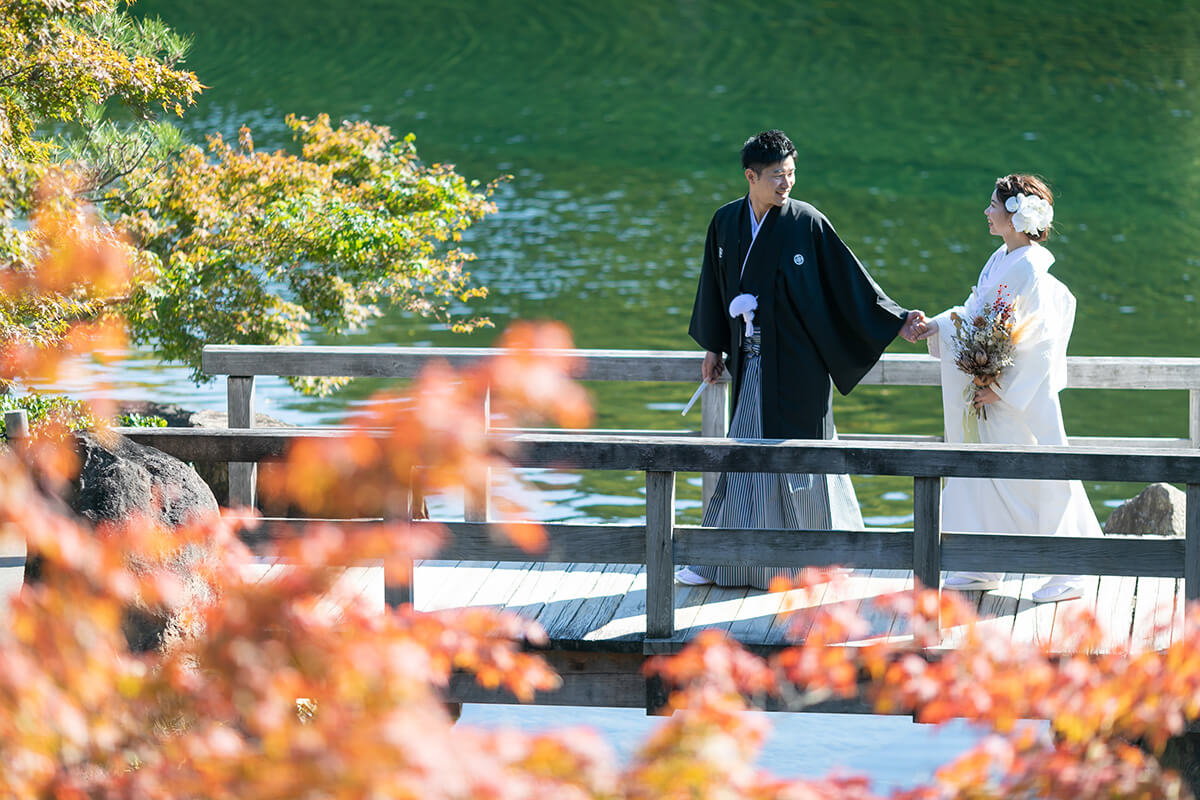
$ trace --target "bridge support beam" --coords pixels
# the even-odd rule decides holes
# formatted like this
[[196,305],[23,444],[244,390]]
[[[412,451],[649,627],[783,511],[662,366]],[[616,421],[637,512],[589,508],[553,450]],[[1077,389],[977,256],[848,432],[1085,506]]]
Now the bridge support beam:
[[918,584],[936,590],[940,590],[941,546],[941,504],[940,477],[914,477],[913,572]]
[[[232,376],[227,377],[227,428],[255,428],[254,389],[254,376]],[[233,508],[253,508],[256,504],[256,462],[228,462],[228,507]]]
[[674,634],[674,573],[673,552],[675,472],[647,471],[646,476],[646,638],[671,638]]

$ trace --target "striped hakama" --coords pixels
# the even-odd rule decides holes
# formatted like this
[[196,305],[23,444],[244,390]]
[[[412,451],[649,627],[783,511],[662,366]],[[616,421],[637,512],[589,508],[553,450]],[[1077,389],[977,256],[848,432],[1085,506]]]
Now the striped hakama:
[[[824,475],[749,473],[723,473],[719,477],[701,524],[705,526],[741,529],[862,529],[863,522],[850,477],[843,474]],[[744,340],[740,388],[728,436],[735,439],[761,439],[763,431],[761,393],[761,337],[757,334]],[[692,565],[690,569],[721,586],[750,586],[765,590],[774,576],[794,574],[795,570],[788,568]]]

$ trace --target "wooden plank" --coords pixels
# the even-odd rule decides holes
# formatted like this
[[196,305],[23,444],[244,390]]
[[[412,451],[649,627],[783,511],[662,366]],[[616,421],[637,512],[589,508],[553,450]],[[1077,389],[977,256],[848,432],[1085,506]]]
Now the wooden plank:
[[460,562],[454,560],[419,560],[414,563],[412,590],[413,594],[423,593],[421,598],[426,599],[449,581],[453,573],[449,570]]
[[703,604],[699,606],[688,627],[678,626],[673,638],[687,641],[706,628],[727,632],[737,616],[740,608],[748,594],[760,591],[744,587],[726,587],[712,586]]
[[[1021,445],[963,445],[931,442],[918,449],[902,442],[857,443],[838,440],[783,440],[737,441],[700,438],[592,436],[586,437],[552,434],[529,434],[495,439],[497,445],[515,449],[510,463],[520,467],[689,472],[717,471],[838,473],[930,477],[947,476],[1040,479],[1077,479],[1110,481],[1200,483],[1200,450],[1133,449],[1120,451],[1077,447],[1037,447]],[[116,432],[189,461],[255,461],[282,456],[292,441],[337,438],[345,435],[341,429],[252,429],[248,430],[173,428],[142,429],[120,428]]]
[[783,593],[781,612],[775,617],[767,633],[764,645],[778,647],[804,641],[808,635],[816,617],[827,596],[832,600],[831,583],[824,583],[812,587],[808,590],[796,589]]
[[771,440],[739,441],[698,438],[576,437],[545,435],[515,436],[510,443],[520,448],[513,461],[518,466],[629,470],[788,472],[836,473],[933,477],[947,476],[1040,479],[1061,479],[1065,477],[1090,480],[1155,482],[1159,481],[1200,482],[1200,453],[1189,450],[1145,450],[1107,451],[1094,448],[929,443],[918,449],[902,442],[856,443],[838,440]]
[[[1010,572],[1002,575],[1000,585],[994,590],[986,592],[963,592],[958,594],[966,596],[979,595],[974,605],[979,620],[975,624],[975,635],[981,639],[994,639],[1009,640],[1013,638],[1016,612],[1019,607],[1023,580],[1023,574]],[[947,646],[956,645],[969,631],[957,630],[942,639]]]
[[1099,579],[1094,610],[1097,618],[1104,630],[1103,637],[1097,652],[1101,654],[1129,652],[1137,579],[1130,576],[1120,576],[1102,575]]
[[1177,537],[1130,536],[1078,537],[1001,534],[945,533],[942,537],[942,563],[946,570],[1023,572],[1053,574],[1064,564],[1071,564],[1071,570],[1080,574],[1147,575],[1182,577],[1184,556],[1182,540]]
[[645,626],[646,597],[645,588],[646,579],[644,570],[639,570],[614,612],[609,622],[585,635],[583,639],[588,642],[617,641],[640,641],[644,638]]
[[1185,598],[1188,602],[1200,599],[1200,481],[1188,483],[1186,491],[1185,521],[1185,551],[1184,560]]
[[1200,388],[1193,383],[1192,390],[1188,392],[1188,437],[1192,442],[1192,446],[1196,449],[1200,450]]
[[528,562],[502,561],[497,563],[470,601],[471,607],[485,607],[497,610],[504,609],[534,564]]
[[913,504],[914,508],[914,530],[912,542],[912,564],[914,577],[924,588],[935,589],[940,588],[941,552],[941,500],[940,479],[933,477],[915,477],[914,482]]
[[1173,606],[1173,591],[1166,586],[1167,582],[1172,579],[1140,577],[1137,580],[1137,587],[1130,645],[1132,653],[1154,648],[1156,635],[1155,627],[1161,614],[1159,607],[1161,602],[1170,599]]
[[747,594],[737,612],[737,617],[730,627],[728,633],[732,638],[749,646],[766,644],[768,640],[768,633],[781,610],[786,592],[753,592]]
[[1189,434],[1190,444],[1192,448],[1200,449],[1200,389],[1193,385],[1189,392]]
[[[491,492],[491,468],[483,467],[463,476],[464,480],[464,520],[471,522],[485,522],[490,518]],[[488,431],[490,427],[490,386],[484,394],[480,411],[484,432]]]
[[646,471],[646,546],[647,638],[670,638],[673,634],[674,612],[674,562],[672,557],[674,520],[675,473],[666,471]]
[[[619,673],[561,673],[562,683],[557,690],[537,694],[534,702],[538,705],[586,707],[642,708],[645,704],[645,678],[639,674]],[[479,685],[472,674],[456,672],[451,675],[450,683],[446,691],[447,699],[453,702],[518,704],[520,700],[506,691],[489,689]]]
[[[1032,640],[1035,644],[1048,649],[1052,649],[1054,620],[1059,604],[1055,603],[1032,604],[1026,613],[1031,618],[1032,628]],[[1024,584],[1023,598],[1031,596],[1033,590],[1040,586],[1046,579],[1045,575],[1032,576],[1027,574]]]
[[581,604],[571,619],[559,628],[556,637],[565,640],[584,640],[588,635],[609,623],[637,577],[643,570],[640,565],[624,564],[614,564],[605,568],[598,578],[591,597],[586,603]]
[[562,581],[556,585],[553,593],[546,601],[536,619],[551,639],[563,639],[562,629],[569,623],[581,606],[590,601],[600,578],[607,566],[587,563],[572,563],[566,570]]
[[[412,377],[430,360],[441,360],[460,368],[503,353],[499,348],[446,347],[266,346],[240,345],[210,345],[203,348],[202,369],[209,374]],[[1191,389],[1200,386],[1200,360],[1187,358],[1101,357],[1071,357],[1067,358],[1069,388]],[[578,350],[536,350],[535,354],[576,359],[580,378],[592,380],[695,382],[703,356],[702,351]],[[940,385],[939,362],[924,354],[885,354],[861,382],[868,385]]]
[[[1156,630],[1154,644],[1156,650],[1166,650],[1173,642],[1176,634],[1182,635],[1183,629],[1183,616],[1186,603],[1184,596],[1184,588],[1181,581],[1177,579],[1165,579],[1164,588],[1160,590],[1160,613],[1156,623]],[[1164,589],[1167,597],[1163,597]]]
[[[701,425],[701,435],[710,438],[720,438],[726,435],[728,423],[728,408],[729,384],[724,383],[710,386],[701,397],[702,420]],[[719,472],[703,472],[702,477],[702,508],[707,508],[719,478]]]
[[646,535],[644,525],[592,524],[542,524],[549,541],[546,550],[539,552],[529,552],[510,542],[499,538],[490,524],[476,522],[439,521],[418,521],[413,523],[415,527],[430,526],[447,529],[450,533],[439,551],[439,557],[466,560],[509,560],[643,564],[645,557]]
[[[202,369],[209,374],[344,376],[408,378],[415,377],[427,363],[435,360],[445,362],[456,368],[469,367],[484,359],[505,354],[502,348],[455,347],[399,347],[208,345],[202,353]],[[574,377],[587,380],[694,382],[699,374],[703,356],[701,351],[540,349],[531,352],[549,358],[569,358],[575,360]]]
[[[252,376],[229,375],[227,379],[227,426],[231,429],[238,428],[249,429],[255,426],[254,391],[254,380]],[[256,499],[256,473],[257,467],[253,460],[247,461],[230,461],[228,465],[228,507],[233,508],[254,508]]]
[[856,610],[858,617],[863,621],[865,628],[862,634],[849,643],[860,644],[889,638],[896,621],[896,614],[879,606],[878,601],[881,596],[912,589],[911,570],[855,570],[858,600]]
[[910,567],[912,558],[912,540],[910,531],[889,529],[833,531],[828,530],[756,529],[743,530],[679,525],[675,530],[674,563],[718,565],[735,563],[795,568],[840,565],[856,567],[900,569]]
[[537,619],[545,605],[565,580],[570,563],[533,563],[525,574],[507,603],[506,610],[529,619]]
[[[675,631],[690,630],[711,592],[717,588],[712,583],[698,586],[680,585],[675,587],[672,637],[660,637],[674,640]],[[668,647],[666,649],[650,650],[652,652],[674,652],[676,648]]]
[[[881,611],[872,600],[871,607],[864,612],[864,618],[871,627],[872,631],[879,629],[879,638],[889,640],[898,635],[911,635],[911,630],[899,631],[898,626],[901,622],[900,616],[891,611]],[[874,570],[873,577],[886,581],[884,589],[888,592],[895,592],[912,591],[914,584],[912,570]],[[882,629],[887,622],[887,630]]]
[[1077,599],[1053,604],[1056,608],[1051,637],[1051,649],[1058,653],[1077,652],[1070,628],[1070,621],[1078,606],[1094,611],[1098,601],[1099,575],[1079,575],[1082,596]]
[[457,564],[443,582],[435,590],[428,593],[428,597],[419,594],[415,596],[417,610],[425,612],[465,607],[469,606],[477,591],[489,577],[497,562],[464,562]]

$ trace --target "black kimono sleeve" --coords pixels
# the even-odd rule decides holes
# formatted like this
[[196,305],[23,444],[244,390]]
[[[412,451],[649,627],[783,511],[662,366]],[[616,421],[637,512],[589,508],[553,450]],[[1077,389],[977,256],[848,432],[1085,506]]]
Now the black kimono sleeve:
[[886,295],[851,251],[842,241],[826,218],[819,214],[813,218],[813,242],[817,253],[825,312],[823,320],[808,320],[808,330],[839,392],[847,395],[874,365],[901,328],[907,312]]
[[729,352],[731,348],[730,324],[722,292],[716,228],[717,221],[715,215],[707,233],[703,261],[688,334],[705,350],[720,354]]

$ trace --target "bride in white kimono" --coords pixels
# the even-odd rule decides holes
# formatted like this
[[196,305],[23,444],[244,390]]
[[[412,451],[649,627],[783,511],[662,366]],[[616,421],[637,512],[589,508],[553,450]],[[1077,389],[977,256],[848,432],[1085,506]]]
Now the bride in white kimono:
[[[1047,237],[1052,217],[1052,194],[1042,181],[1029,175],[1010,175],[998,180],[986,213],[990,232],[1005,241],[989,258],[965,303],[930,320],[924,335],[932,355],[940,358],[945,435],[946,442],[977,442],[997,444],[1068,445],[1058,395],[1066,382],[1066,351],[1074,320],[1075,299],[1068,289],[1048,271],[1055,257],[1039,243]],[[950,531],[1082,536],[1100,536],[1101,530],[1080,481],[948,478],[942,495],[943,528]],[[955,365],[954,313],[967,325],[985,304],[1000,295],[1014,306],[1014,361],[986,385],[978,385]],[[1051,602],[1078,598],[1082,592],[1079,576],[1055,576],[1031,594],[1034,602]],[[961,572],[948,574],[943,586],[959,590],[990,590],[1000,585],[1000,573]]]

